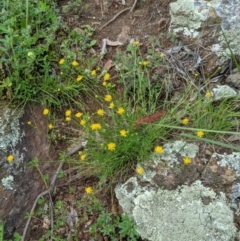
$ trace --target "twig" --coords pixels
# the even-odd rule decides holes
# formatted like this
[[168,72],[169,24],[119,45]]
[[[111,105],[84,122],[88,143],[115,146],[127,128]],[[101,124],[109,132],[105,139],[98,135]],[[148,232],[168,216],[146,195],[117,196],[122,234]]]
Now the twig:
[[132,12],[135,8],[136,4],[138,0],[135,0],[133,5],[131,5],[133,6],[125,9],[124,9],[118,13],[110,20],[99,29],[101,30],[107,26],[112,22],[119,16],[126,11],[131,10],[128,12]]
[[133,11],[135,7],[138,0],[135,0],[134,3],[131,8],[130,11],[131,13]]
[[[37,203],[39,199],[40,198],[48,194],[51,196],[53,192],[57,178],[57,177],[59,173],[62,168],[65,161],[65,159],[63,159],[59,165],[57,170],[54,175],[50,184],[50,185],[49,189],[46,190],[39,194],[35,200],[31,210],[30,213],[29,217],[25,226],[24,231],[22,237],[22,241],[24,241],[28,230],[29,225],[31,221],[31,217],[36,207]],[[74,148],[70,150],[67,154],[67,156],[71,156],[72,155],[83,148],[84,147],[86,143],[84,142],[82,142]]]
[[112,22],[119,16],[123,13],[131,9],[130,7],[128,8],[126,8],[121,11],[118,13],[110,20],[99,29],[101,30],[105,27],[107,26]]

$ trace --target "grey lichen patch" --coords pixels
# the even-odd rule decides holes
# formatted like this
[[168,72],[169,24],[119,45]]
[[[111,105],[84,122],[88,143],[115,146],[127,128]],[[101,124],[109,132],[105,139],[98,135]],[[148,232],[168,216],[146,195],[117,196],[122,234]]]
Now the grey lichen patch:
[[14,177],[11,175],[7,177],[2,179],[2,181],[1,179],[2,184],[6,190],[13,190],[13,185]]
[[117,185],[115,189],[116,196],[119,201],[119,203],[123,208],[124,206],[124,212],[128,214],[130,214],[134,206],[133,200],[139,195],[144,192],[144,190],[138,183],[138,181],[136,177],[133,177],[128,180],[128,181],[121,185]]
[[20,134],[20,129],[19,125],[18,114],[16,111],[12,111],[12,110],[6,107],[2,107],[1,109],[0,107],[0,150],[1,150],[5,151],[10,145],[12,146],[16,146],[19,140]]
[[229,98],[235,97],[237,94],[237,92],[232,88],[227,85],[218,85],[217,87],[212,89],[212,95],[214,99],[215,100],[219,100]]
[[182,157],[184,157],[195,158],[199,150],[199,147],[196,145],[192,143],[187,143],[183,141],[176,141],[172,143],[168,143],[164,144],[163,149],[164,149],[164,153],[160,155],[155,153],[152,154],[150,158],[150,160],[156,163],[157,164],[161,161],[166,161],[166,163],[170,166],[174,165],[175,164],[179,165],[181,160],[179,160],[179,156]]
[[221,160],[217,161],[218,165],[225,167],[229,167],[227,168],[232,169],[236,172],[236,176],[239,177],[240,177],[240,153],[236,152],[232,152],[231,154],[225,154],[227,153],[221,154],[215,153],[211,156],[214,157],[216,157]]
[[[181,241],[190,240],[207,241],[205,240],[218,241],[233,241],[236,234],[236,229],[233,222],[233,213],[229,207],[225,196],[222,192],[219,197],[210,189],[203,186],[200,181],[196,181],[192,186],[180,186],[178,189],[170,191],[161,189],[155,190],[140,188],[138,191],[138,196],[136,193],[130,197],[125,185],[118,187],[118,193],[121,192],[121,197],[118,195],[119,202],[123,208],[124,212],[133,217],[134,220],[137,225],[137,230],[141,237],[154,241],[168,241],[177,240]],[[125,202],[126,198],[124,194],[128,195],[128,203]],[[131,208],[129,208],[129,202],[131,199]]]
[[173,31],[177,33],[178,32],[183,31],[184,35],[189,36],[193,38],[197,37],[199,34],[200,28],[203,22],[204,21],[208,18],[209,14],[209,7],[205,1],[201,1],[189,0],[187,1],[178,1],[170,4],[171,25],[171,29],[173,29]]

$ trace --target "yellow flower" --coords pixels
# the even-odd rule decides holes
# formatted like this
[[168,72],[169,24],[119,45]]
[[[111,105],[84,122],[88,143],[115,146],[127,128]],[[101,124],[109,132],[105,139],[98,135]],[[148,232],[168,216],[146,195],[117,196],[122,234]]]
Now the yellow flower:
[[114,107],[114,103],[112,101],[109,106],[110,109],[113,109]]
[[137,39],[134,43],[134,45],[139,46],[140,43]]
[[112,142],[111,142],[107,144],[107,149],[110,151],[114,151],[116,147],[116,144]]
[[85,191],[87,194],[92,194],[93,192],[93,191],[92,187],[87,187],[86,186]]
[[210,98],[212,95],[210,91],[207,91],[205,95],[207,98]]
[[50,123],[49,125],[48,123],[48,128],[49,130],[53,129],[54,126]]
[[30,125],[32,124],[31,121],[28,121],[27,124]]
[[13,155],[9,155],[7,158],[8,163],[9,162],[12,162],[14,160],[14,156]]
[[159,154],[163,154],[164,152],[164,150],[162,146],[156,146],[154,150],[155,152]]
[[148,65],[148,61],[142,61],[138,63],[143,66],[147,66]]
[[125,112],[124,108],[120,107],[121,108],[118,108],[117,112],[120,116],[121,115]]
[[191,160],[189,157],[185,157],[183,158],[183,162],[186,166],[187,165],[191,164],[192,161]]
[[83,78],[83,76],[82,75],[78,75],[77,79],[76,79],[79,83]]
[[137,174],[142,175],[144,173],[144,169],[141,167],[140,167],[136,168],[136,170]]
[[162,58],[166,56],[165,55],[164,53],[160,53],[160,57]]
[[197,132],[197,136],[201,138],[204,136],[204,132],[200,130],[198,131]]
[[120,130],[120,134],[122,137],[126,137],[127,135],[127,131],[123,129],[124,130]]
[[43,111],[43,115],[48,115],[49,113],[49,109],[45,108]]
[[197,77],[200,75],[196,72],[195,74],[194,72],[194,76]]
[[96,76],[96,70],[92,70],[91,72],[91,76]]
[[99,109],[98,108],[97,113],[99,116],[103,116],[104,114],[104,110],[103,109]]
[[65,121],[69,122],[70,120],[71,122],[71,117],[67,116],[65,119]]
[[59,64],[61,65],[64,64],[65,61],[63,57],[62,59],[59,60]]
[[71,110],[66,110],[65,112],[65,116],[68,117],[71,115]]
[[75,60],[72,62],[72,66],[76,67],[77,66],[80,64]]
[[182,121],[182,122],[184,125],[188,125],[189,122],[189,118],[185,117]]
[[91,126],[92,131],[93,130],[97,130],[96,131],[101,129],[103,127],[98,123],[93,123]]
[[80,160],[83,161],[85,160],[86,156],[86,154],[81,154],[80,156]]
[[103,81],[102,85],[105,86],[107,85],[107,82],[105,81]]
[[80,118],[83,114],[82,112],[77,112],[75,115],[76,118]]
[[104,76],[104,81],[108,81],[110,79],[111,75],[108,73],[107,72]]
[[112,100],[112,96],[109,94],[105,95],[105,98],[104,98],[106,102],[110,102]]
[[81,127],[82,126],[85,126],[86,122],[86,120],[82,119],[80,122]]

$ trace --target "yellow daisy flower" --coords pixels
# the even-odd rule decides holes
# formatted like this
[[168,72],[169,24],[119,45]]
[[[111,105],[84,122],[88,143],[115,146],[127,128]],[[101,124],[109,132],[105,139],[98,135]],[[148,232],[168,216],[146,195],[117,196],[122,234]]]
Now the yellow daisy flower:
[[69,122],[70,120],[71,122],[71,117],[67,116],[65,119],[65,121]]
[[49,125],[48,123],[48,128],[49,130],[53,129],[54,126],[50,123]]
[[184,125],[188,125],[189,122],[189,118],[185,117],[182,121],[182,122]]
[[91,72],[91,76],[96,76],[96,70],[92,70]]
[[95,131],[100,130],[101,130],[102,126],[98,123],[93,123],[91,126],[92,131],[93,130],[97,130]]
[[83,76],[82,75],[78,75],[76,80],[79,82],[83,79]]
[[65,112],[65,116],[68,117],[71,115],[71,110],[66,110]]
[[75,59],[72,63],[72,66],[77,67],[75,66],[79,66],[79,64]]
[[85,160],[86,156],[86,154],[81,154],[80,156],[80,160],[83,161]]
[[121,115],[125,112],[124,108],[120,107],[121,108],[118,108],[117,112],[120,116]]
[[114,103],[112,101],[109,106],[110,109],[113,109],[114,107]]
[[43,115],[48,115],[49,113],[49,109],[45,108],[43,111]]
[[93,192],[93,191],[92,187],[87,187],[86,186],[85,191],[87,194],[92,194]]
[[107,149],[110,151],[114,151],[116,148],[116,144],[113,142],[111,142],[107,144]]
[[12,162],[14,160],[14,156],[13,155],[9,155],[7,158],[8,163],[9,162]]
[[196,133],[198,137],[202,138],[204,136],[204,132],[200,130],[198,131],[196,132],[198,133]]
[[61,65],[64,64],[65,61],[63,57],[62,59],[59,60],[59,64]]
[[207,91],[205,95],[207,98],[210,98],[212,95],[210,91]]
[[159,154],[163,154],[164,152],[164,151],[163,147],[158,145],[158,147],[157,145],[154,149],[155,152]]
[[183,162],[186,166],[187,165],[191,164],[192,161],[191,160],[189,157],[185,157],[183,158]]
[[137,167],[136,170],[137,174],[142,175],[144,173],[144,169],[141,167]]
[[123,129],[124,130],[120,130],[120,134],[122,137],[126,137],[127,135],[127,131]]
[[76,118],[80,118],[83,114],[82,112],[77,112],[75,115]]
[[86,122],[86,120],[82,119],[79,124],[82,126],[85,126]]
[[134,45],[139,46],[140,43],[137,39],[134,43]]
[[112,76],[108,73],[107,72],[104,76],[104,81],[108,81],[111,77]]
[[110,102],[112,100],[112,96],[109,94],[105,95],[104,101],[105,100],[106,102]]
[[97,113],[99,116],[103,116],[104,114],[104,110],[103,109],[99,109],[98,108]]

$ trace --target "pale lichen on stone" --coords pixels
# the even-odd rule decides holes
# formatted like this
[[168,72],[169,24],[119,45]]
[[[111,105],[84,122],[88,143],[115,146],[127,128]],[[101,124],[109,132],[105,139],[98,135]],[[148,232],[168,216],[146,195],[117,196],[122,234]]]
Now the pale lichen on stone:
[[157,164],[158,163],[163,160],[164,161],[170,166],[174,165],[175,164],[180,164],[179,156],[183,157],[188,156],[186,157],[192,158],[196,157],[197,154],[199,150],[198,146],[194,144],[185,142],[183,141],[174,141],[176,142],[168,143],[167,143],[163,145],[164,153],[160,155],[154,153],[150,156],[150,160],[151,160]]
[[237,177],[240,177],[240,153],[236,152],[232,152],[231,154],[226,154],[228,153],[221,154],[215,153],[211,156],[214,157],[218,157],[216,158],[221,159],[216,163],[221,166],[228,167],[229,169],[233,169],[236,173]]
[[6,190],[13,190],[13,185],[14,177],[11,175],[7,177],[2,179],[2,181],[1,179],[2,184]]
[[[137,231],[143,239],[144,238],[154,241],[168,241],[177,240],[181,241],[192,240],[204,241],[208,240],[215,241],[233,241],[236,235],[236,229],[233,222],[233,212],[228,205],[225,195],[222,193],[218,196],[210,189],[203,186],[199,180],[190,186],[180,186],[175,190],[166,190],[160,189],[156,190],[144,187],[137,186],[136,180],[130,179],[127,183],[132,182],[138,190],[132,195],[126,190],[127,186],[125,184],[119,187],[115,190],[120,203],[125,213],[133,218],[137,226]],[[125,193],[129,197],[126,199]],[[131,203],[131,208],[129,208],[129,203]]]
[[[199,34],[199,30],[201,26],[203,21],[204,21],[208,18],[209,12],[209,7],[208,7],[206,2],[200,1],[202,2],[198,2],[194,0],[190,0],[186,1],[179,1],[171,3],[170,4],[171,23],[171,27],[172,27],[174,32],[178,32],[183,31],[184,35],[189,36],[193,38],[197,37]],[[198,10],[201,9],[201,11]]]
[[218,100],[230,98],[235,97],[237,94],[237,92],[232,88],[227,85],[218,85],[218,86],[212,89],[212,95],[214,99],[214,100]]

